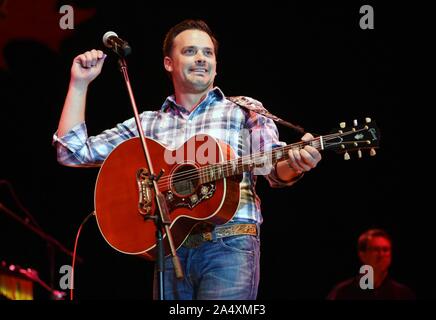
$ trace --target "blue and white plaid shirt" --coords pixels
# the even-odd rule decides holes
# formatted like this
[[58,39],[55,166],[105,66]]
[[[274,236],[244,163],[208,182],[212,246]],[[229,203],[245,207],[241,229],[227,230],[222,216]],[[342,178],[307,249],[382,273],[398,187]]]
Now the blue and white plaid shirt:
[[[243,131],[260,138],[256,152],[286,145],[279,141],[277,127],[273,121],[256,113],[243,109],[227,99],[219,88],[215,87],[197,107],[190,112],[183,107],[176,104],[174,96],[168,97],[159,111],[146,111],[140,114],[141,123],[146,137],[152,138],[173,149],[179,147],[187,140],[194,135],[202,133],[208,134],[230,145],[239,157],[247,154]],[[55,132],[53,139],[57,149],[57,159],[62,165],[83,167],[90,166],[100,166],[112,150],[122,142],[138,135],[134,118],[131,118],[96,136],[88,137],[85,123],[78,124],[62,137],[58,137]],[[252,172],[245,172],[240,186],[241,196],[239,207],[232,221],[249,221],[261,224],[262,220],[260,200],[255,191],[256,177]],[[268,174],[264,176],[272,187],[282,187],[292,184],[292,182],[286,183],[278,179],[274,166]],[[260,104],[257,100],[247,98],[252,102]]]

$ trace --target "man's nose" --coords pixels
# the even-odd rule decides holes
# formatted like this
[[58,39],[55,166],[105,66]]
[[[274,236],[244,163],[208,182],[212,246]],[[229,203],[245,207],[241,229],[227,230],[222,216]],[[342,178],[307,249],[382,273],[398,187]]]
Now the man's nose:
[[195,63],[199,65],[205,64],[206,63],[205,56],[201,53],[200,52],[196,54],[195,59]]

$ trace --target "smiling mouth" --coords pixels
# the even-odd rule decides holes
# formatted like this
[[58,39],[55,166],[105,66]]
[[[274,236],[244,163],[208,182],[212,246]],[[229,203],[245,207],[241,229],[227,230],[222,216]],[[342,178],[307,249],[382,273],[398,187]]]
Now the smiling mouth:
[[200,73],[204,74],[207,73],[207,69],[201,68],[197,69],[191,69],[191,72],[196,73]]

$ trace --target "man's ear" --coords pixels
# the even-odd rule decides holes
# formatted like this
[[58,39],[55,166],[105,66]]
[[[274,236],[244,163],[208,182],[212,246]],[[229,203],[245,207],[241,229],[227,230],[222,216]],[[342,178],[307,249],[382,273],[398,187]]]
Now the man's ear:
[[166,56],[165,58],[164,56],[164,65],[165,69],[167,72],[171,72],[173,71],[173,67],[172,60],[170,57]]
[[360,251],[359,249],[358,254],[359,258],[361,263],[365,264],[366,262],[366,258],[365,253],[364,251]]

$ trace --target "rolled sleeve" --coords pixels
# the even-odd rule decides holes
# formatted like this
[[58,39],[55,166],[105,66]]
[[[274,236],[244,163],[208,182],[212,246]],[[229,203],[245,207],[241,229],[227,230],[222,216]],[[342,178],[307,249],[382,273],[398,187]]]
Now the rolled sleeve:
[[106,130],[99,135],[88,137],[87,130],[85,123],[78,124],[62,137],[58,137],[57,133],[54,133],[53,142],[57,150],[57,159],[60,164],[68,166],[91,167],[99,166],[105,160],[112,150],[122,142],[135,136],[137,132],[135,125],[134,117],[122,123],[118,124],[112,129]]
[[56,148],[57,152],[57,161],[61,164],[67,166],[95,166],[98,164],[93,161],[86,161],[85,159],[86,157],[81,156],[81,151],[86,144],[88,138],[86,125],[83,121],[82,123],[76,125],[68,132],[63,136],[59,137],[57,131],[53,136],[53,144]]

